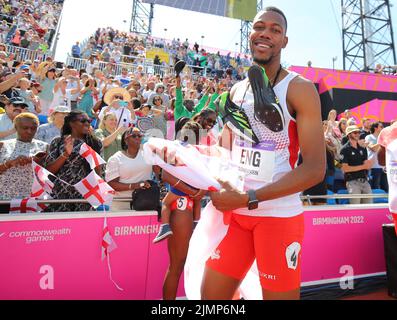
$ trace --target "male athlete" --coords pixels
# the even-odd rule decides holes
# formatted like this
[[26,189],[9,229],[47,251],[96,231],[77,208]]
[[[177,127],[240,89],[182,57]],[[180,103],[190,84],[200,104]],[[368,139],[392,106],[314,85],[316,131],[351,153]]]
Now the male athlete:
[[[321,120],[320,101],[317,91],[312,83],[296,74],[283,69],[281,65],[281,52],[287,45],[287,20],[283,12],[273,7],[269,7],[255,16],[250,42],[254,65],[250,70],[248,79],[235,85],[230,94],[229,105],[230,111],[224,118],[227,122],[221,140],[221,145],[232,149],[233,161],[239,165],[239,170],[245,174],[244,191],[238,191],[228,183],[222,182],[223,190],[211,193],[212,201],[217,210],[227,213],[232,212],[232,217],[227,234],[207,262],[201,289],[201,299],[220,300],[232,299],[256,258],[258,267],[263,296],[267,300],[300,299],[301,265],[301,250],[304,231],[303,211],[299,193],[318,183],[323,179],[325,171],[325,146]],[[233,109],[240,106],[247,120],[245,125],[241,113],[233,113]],[[299,151],[302,155],[303,164],[297,167]]]

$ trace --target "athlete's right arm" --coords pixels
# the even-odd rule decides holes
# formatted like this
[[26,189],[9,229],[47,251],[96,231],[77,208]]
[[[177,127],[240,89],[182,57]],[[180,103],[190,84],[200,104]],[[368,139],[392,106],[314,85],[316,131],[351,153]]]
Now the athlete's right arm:
[[[303,160],[302,164],[287,174],[278,181],[267,186],[257,191],[257,197],[259,201],[265,201],[279,198],[301,192],[319,183],[325,177],[326,161],[326,157],[325,144],[321,118],[321,105],[319,96],[317,91],[312,83],[298,76],[291,84],[288,92],[287,101],[290,108],[296,115],[296,123],[298,136],[296,143],[299,141],[299,145]],[[290,148],[294,148],[297,146],[291,145]],[[291,132],[296,131],[292,127]],[[291,166],[296,164],[291,162]]]

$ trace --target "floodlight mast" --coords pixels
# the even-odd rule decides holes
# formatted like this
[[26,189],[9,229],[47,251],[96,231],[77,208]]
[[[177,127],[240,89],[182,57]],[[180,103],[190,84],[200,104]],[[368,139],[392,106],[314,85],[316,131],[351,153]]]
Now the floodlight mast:
[[[249,41],[249,37],[251,32],[252,26],[252,21],[249,21],[241,20],[240,39],[240,53],[247,54],[251,52]],[[257,12],[261,11],[264,7],[263,4],[263,0],[258,0],[257,3]]]
[[390,6],[390,0],[341,0],[342,22],[343,56],[344,70],[370,72],[375,70],[377,64],[387,67],[390,67],[397,64],[393,30]]

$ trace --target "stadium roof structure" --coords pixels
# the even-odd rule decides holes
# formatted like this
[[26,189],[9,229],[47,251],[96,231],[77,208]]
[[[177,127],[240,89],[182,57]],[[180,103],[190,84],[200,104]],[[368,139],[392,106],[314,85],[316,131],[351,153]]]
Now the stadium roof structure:
[[252,21],[255,16],[257,7],[257,0],[186,0],[142,0],[143,3],[153,4],[167,6],[187,10],[204,13],[228,17],[248,21]]

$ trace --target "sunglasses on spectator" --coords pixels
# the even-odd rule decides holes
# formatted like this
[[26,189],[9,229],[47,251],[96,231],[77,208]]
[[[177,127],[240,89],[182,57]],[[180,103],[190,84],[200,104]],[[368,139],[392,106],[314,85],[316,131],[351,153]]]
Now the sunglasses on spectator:
[[133,134],[128,137],[131,137],[135,139],[136,138],[140,138],[144,137],[140,134]]
[[123,100],[125,98],[123,96],[115,95],[114,98],[115,99]]
[[25,109],[29,108],[25,105],[13,105],[14,109],[18,109],[17,108],[21,109]]
[[78,121],[83,124],[86,123],[90,123],[90,120],[86,118],[79,118],[81,119],[76,119],[76,121]]

